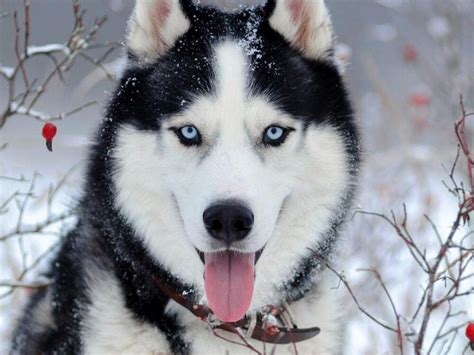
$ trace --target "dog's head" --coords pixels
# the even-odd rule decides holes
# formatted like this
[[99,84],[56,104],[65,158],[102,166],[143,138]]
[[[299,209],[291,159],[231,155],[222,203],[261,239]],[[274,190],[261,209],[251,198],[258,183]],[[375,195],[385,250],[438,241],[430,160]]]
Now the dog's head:
[[238,13],[224,14],[214,9],[197,7],[189,0],[139,0],[128,26],[129,65],[110,106],[109,115],[116,128],[112,152],[114,167],[113,179],[117,194],[115,203],[156,261],[183,281],[194,285],[206,295],[209,304],[219,318],[226,321],[238,321],[252,307],[279,301],[274,290],[293,275],[298,264],[318,242],[330,226],[347,193],[357,156],[355,128],[345,90],[332,56],[333,37],[330,19],[323,0],[273,0],[263,7],[244,10]]

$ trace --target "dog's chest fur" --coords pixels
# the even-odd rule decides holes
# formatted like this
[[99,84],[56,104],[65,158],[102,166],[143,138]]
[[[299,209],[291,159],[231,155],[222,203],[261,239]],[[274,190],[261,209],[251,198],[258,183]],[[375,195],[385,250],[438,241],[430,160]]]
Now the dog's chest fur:
[[[90,286],[90,297],[92,301],[86,313],[81,330],[85,354],[171,354],[170,343],[157,327],[149,323],[140,321],[126,308],[123,295],[117,281],[110,275],[104,273],[95,275]],[[313,339],[293,345],[284,345],[276,347],[276,354],[289,354],[294,353],[295,346],[299,354],[334,354],[339,342],[338,318],[340,314],[339,309],[337,288],[330,292],[326,292],[310,294],[289,306],[298,326],[303,327],[317,326],[321,328],[321,333]],[[179,322],[184,328],[182,333],[176,335],[185,341],[191,354],[252,354],[251,350],[241,345],[237,345],[221,339],[214,335],[207,325],[181,306],[171,301],[167,308],[167,313],[176,314]],[[329,290],[336,283],[326,274],[319,286]],[[219,335],[232,341],[242,343],[241,339],[227,332],[218,331]],[[258,350],[264,352],[263,342],[249,341]],[[266,351],[271,353],[274,348],[274,344],[265,344]]]

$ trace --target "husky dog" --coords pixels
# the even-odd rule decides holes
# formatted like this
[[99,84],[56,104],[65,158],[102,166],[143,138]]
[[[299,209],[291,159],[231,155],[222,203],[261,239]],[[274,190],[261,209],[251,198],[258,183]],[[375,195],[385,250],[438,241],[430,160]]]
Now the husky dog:
[[[252,329],[278,333],[281,319],[292,319],[298,330],[318,326],[321,334],[303,340],[295,336],[295,344],[269,340],[266,349],[279,353],[330,354],[341,352],[337,282],[325,266],[334,251],[338,234],[353,197],[359,159],[358,134],[348,96],[333,55],[333,30],[324,0],[269,0],[265,5],[229,13],[194,4],[191,0],[138,0],[128,26],[128,65],[112,98],[91,152],[83,196],[78,207],[78,224],[68,235],[49,272],[53,285],[34,294],[14,336],[13,353],[98,354],[239,354],[252,352],[251,348],[263,352],[266,335],[253,336]],[[288,315],[278,316],[282,306]]]

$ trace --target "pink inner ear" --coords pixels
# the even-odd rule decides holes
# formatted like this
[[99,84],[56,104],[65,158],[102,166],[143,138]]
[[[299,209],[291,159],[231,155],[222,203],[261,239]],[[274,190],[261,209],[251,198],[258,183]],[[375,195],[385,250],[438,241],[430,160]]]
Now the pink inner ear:
[[293,40],[293,44],[300,48],[304,50],[308,43],[311,37],[311,23],[310,12],[308,8],[306,1],[315,1],[313,0],[286,0],[286,4],[288,8],[291,13],[292,20],[294,21],[298,28],[297,32]]
[[305,1],[303,0],[286,0],[286,2],[287,6],[291,13],[292,18],[295,23],[300,23],[302,20],[304,16],[305,12]]
[[158,29],[162,28],[170,14],[171,10],[171,5],[169,1],[170,0],[160,0],[156,2],[156,6],[154,16],[154,23],[157,28]]

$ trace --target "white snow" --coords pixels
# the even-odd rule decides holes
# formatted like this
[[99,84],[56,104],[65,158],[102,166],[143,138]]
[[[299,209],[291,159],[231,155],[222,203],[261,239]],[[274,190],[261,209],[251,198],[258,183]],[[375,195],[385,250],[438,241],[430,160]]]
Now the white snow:
[[30,56],[43,53],[46,54],[57,52],[62,52],[66,55],[70,53],[69,49],[66,45],[57,43],[55,44],[50,44],[39,46],[29,46],[27,50],[27,54]]
[[13,101],[10,105],[10,110],[19,114],[26,115],[30,115],[44,121],[51,119],[51,116],[36,110],[32,109],[27,109],[29,108],[23,105],[18,105],[18,103],[14,102]]
[[382,42],[389,42],[397,38],[398,34],[397,30],[396,29],[393,25],[386,23],[387,24],[382,24],[374,25],[372,29],[372,34],[375,39]]
[[0,66],[0,73],[6,77],[8,79],[12,78],[13,75],[15,70],[14,68],[5,66]]
[[451,31],[450,26],[448,21],[445,17],[437,16],[435,17],[434,17],[429,20],[427,25],[428,31],[433,37],[438,39],[442,39],[448,36]]

